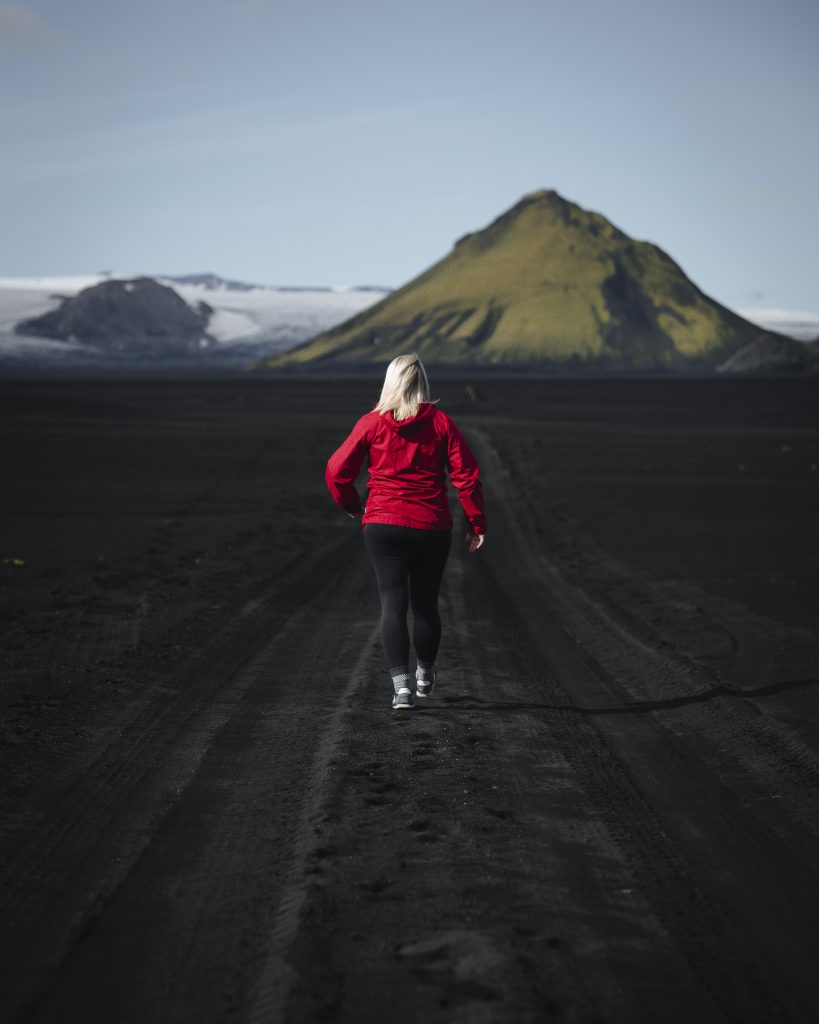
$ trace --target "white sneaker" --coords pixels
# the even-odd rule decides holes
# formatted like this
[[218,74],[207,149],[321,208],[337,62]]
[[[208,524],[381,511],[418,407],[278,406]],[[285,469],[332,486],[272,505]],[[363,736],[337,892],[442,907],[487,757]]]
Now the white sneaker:
[[392,705],[393,709],[413,709],[414,703],[411,690],[407,687],[402,687],[394,694]]
[[425,698],[430,695],[437,681],[438,675],[437,666],[434,666],[432,672],[432,680],[423,680],[417,679],[416,686],[416,696],[420,698]]

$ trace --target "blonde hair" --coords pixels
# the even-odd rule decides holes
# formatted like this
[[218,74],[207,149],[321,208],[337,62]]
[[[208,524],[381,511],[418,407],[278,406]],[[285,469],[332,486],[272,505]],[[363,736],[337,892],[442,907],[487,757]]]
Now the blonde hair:
[[395,419],[400,421],[417,414],[419,402],[431,402],[429,383],[423,364],[416,353],[398,356],[388,365],[379,401],[373,410],[382,414],[391,410]]

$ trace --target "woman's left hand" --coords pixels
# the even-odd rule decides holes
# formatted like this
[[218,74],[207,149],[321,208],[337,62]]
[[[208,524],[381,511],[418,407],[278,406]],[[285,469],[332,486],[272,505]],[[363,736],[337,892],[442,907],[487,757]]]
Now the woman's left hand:
[[478,551],[483,545],[485,541],[485,534],[467,534],[466,539],[468,553],[472,554]]

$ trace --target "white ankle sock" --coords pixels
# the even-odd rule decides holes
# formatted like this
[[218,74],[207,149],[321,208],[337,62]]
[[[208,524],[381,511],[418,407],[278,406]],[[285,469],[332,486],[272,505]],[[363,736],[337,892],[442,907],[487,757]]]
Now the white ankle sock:
[[408,665],[390,668],[390,674],[392,678],[395,693],[397,694],[401,689],[411,689],[411,678]]

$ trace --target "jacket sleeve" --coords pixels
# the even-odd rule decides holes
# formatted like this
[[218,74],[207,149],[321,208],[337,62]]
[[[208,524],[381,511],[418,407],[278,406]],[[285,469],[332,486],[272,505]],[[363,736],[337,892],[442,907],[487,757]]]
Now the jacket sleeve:
[[325,475],[326,484],[334,501],[342,510],[356,516],[362,514],[363,506],[355,486],[362,464],[369,450],[369,440],[367,434],[367,425],[362,417],[339,448],[332,454],[327,463]]
[[458,493],[458,497],[465,513],[470,535],[486,533],[486,524],[482,486],[479,476],[479,466],[470,448],[454,422],[450,421],[448,440],[448,464],[451,480]]

